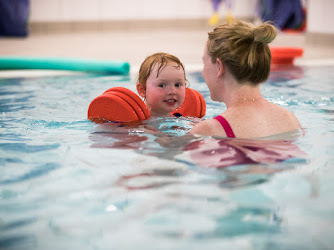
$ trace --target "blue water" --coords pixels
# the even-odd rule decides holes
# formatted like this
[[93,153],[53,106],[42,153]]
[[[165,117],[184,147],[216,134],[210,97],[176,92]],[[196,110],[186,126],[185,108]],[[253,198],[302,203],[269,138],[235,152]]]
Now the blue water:
[[[221,168],[204,166],[192,157],[193,150],[185,150],[192,143],[203,142],[209,147],[218,142],[210,138],[182,140],[194,121],[185,118],[165,119],[154,119],[145,124],[159,130],[160,134],[148,134],[139,127],[133,126],[120,129],[112,124],[100,125],[86,120],[88,105],[94,98],[112,86],[123,86],[135,91],[134,76],[114,76],[82,75],[30,78],[0,79],[0,249],[257,249],[334,249],[334,243],[334,155],[334,67],[291,67],[272,72],[270,78],[261,88],[266,98],[291,110],[299,118],[306,135],[294,138],[292,143],[306,155],[281,162],[260,164],[254,163]],[[200,73],[189,73],[188,78],[192,87],[202,93],[207,103],[207,119],[216,115],[226,106],[211,101],[208,90]],[[165,144],[164,134],[170,139]],[[211,158],[203,158],[206,164]]]

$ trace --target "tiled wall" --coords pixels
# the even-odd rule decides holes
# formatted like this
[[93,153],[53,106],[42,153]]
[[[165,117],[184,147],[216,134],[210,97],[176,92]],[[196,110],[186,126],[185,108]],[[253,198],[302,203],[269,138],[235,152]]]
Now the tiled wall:
[[[173,19],[192,19],[209,18],[212,14],[212,5],[211,0],[30,0],[31,4],[31,11],[30,22],[54,22],[83,21],[99,21],[122,20],[132,20]],[[255,7],[257,0],[233,0],[233,15],[238,18],[253,18],[255,13]],[[222,4],[220,10],[221,15],[225,15],[227,8]]]

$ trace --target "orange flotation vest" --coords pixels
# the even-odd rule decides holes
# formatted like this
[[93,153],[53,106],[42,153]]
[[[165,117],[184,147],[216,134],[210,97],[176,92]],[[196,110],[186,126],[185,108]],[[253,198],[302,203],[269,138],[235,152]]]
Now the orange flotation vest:
[[[101,123],[109,121],[120,122],[131,122],[144,120],[150,118],[150,113],[147,107],[140,97],[132,91],[123,87],[114,87],[107,90],[101,95],[95,98],[90,104],[88,110],[88,119],[98,123]],[[187,88],[186,91],[184,103],[177,109],[172,114],[179,114],[183,116],[186,116],[202,118],[206,112],[206,104],[202,95],[197,91],[193,89]]]

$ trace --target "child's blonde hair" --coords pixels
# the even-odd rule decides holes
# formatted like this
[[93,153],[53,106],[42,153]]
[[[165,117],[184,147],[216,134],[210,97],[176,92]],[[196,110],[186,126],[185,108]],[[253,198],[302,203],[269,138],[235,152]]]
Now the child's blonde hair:
[[212,31],[208,33],[207,49],[213,63],[215,63],[218,57],[240,83],[249,82],[255,85],[266,81],[269,75],[270,71],[271,53],[268,45],[276,36],[277,30],[274,26],[267,22],[257,27],[249,23],[241,21],[235,21],[235,22],[224,24],[219,26]]
[[146,88],[146,83],[155,65],[158,65],[157,76],[158,77],[161,71],[167,64],[171,62],[175,62],[178,66],[182,68],[184,72],[185,81],[187,82],[184,65],[182,63],[177,57],[167,53],[160,52],[151,55],[146,58],[143,62],[140,67],[137,83],[141,83],[145,90]]

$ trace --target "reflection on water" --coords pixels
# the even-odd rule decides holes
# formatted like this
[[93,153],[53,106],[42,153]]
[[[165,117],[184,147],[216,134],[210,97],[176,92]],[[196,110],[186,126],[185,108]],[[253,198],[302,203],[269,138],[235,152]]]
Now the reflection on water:
[[304,71],[302,67],[294,65],[271,65],[271,70],[269,78],[269,83],[276,86],[280,86],[282,84],[287,84],[289,85],[286,87],[292,88],[297,87],[302,84],[301,83],[300,81],[298,84],[290,84],[291,79],[292,80],[296,80],[301,79],[304,77]]
[[[183,127],[182,135],[174,135],[179,133],[179,127],[183,123],[190,121],[182,118],[160,118],[158,119],[152,119],[144,123],[128,124],[107,123],[99,125],[94,132],[90,134],[90,139],[94,142],[90,147],[97,148],[104,148],[131,149],[140,154],[185,163],[189,166],[201,167],[219,169],[224,169],[220,178],[216,180],[219,187],[229,188],[245,186],[263,183],[268,180],[269,176],[274,173],[290,169],[288,162],[300,163],[305,163],[307,155],[294,143],[293,139],[301,135],[303,131],[296,131],[269,137],[262,139],[236,139],[201,137],[196,137],[186,133],[185,125]],[[173,185],[179,182],[178,176],[187,174],[181,170],[175,169],[147,169],[134,174],[120,177],[118,185],[125,187],[129,190],[158,188],[168,185]],[[285,161],[285,166],[275,164]],[[179,126],[174,126],[177,122]]]
[[283,140],[273,140],[239,139],[219,139],[211,138],[197,141],[186,146],[185,151],[189,151],[192,159],[200,166],[209,167],[220,168],[244,164],[252,164],[256,163],[261,164],[270,164],[294,158],[305,157],[306,155],[301,149],[291,141]]

